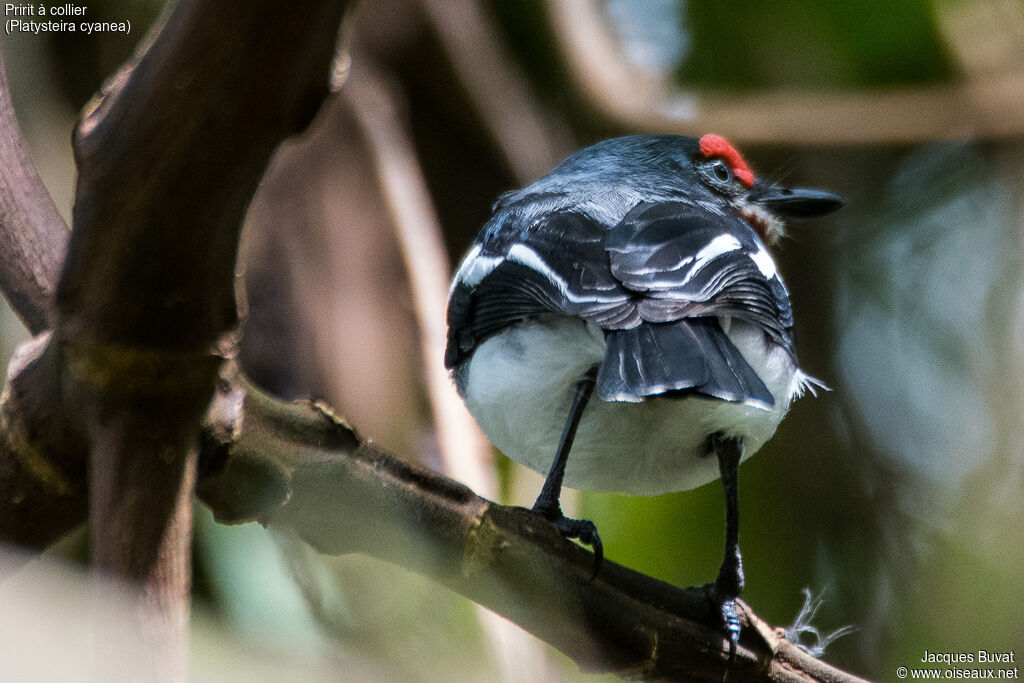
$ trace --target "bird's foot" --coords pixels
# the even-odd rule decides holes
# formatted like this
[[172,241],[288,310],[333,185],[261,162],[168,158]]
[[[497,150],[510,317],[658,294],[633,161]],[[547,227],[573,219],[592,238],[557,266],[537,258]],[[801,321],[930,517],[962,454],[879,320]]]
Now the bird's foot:
[[729,664],[734,663],[736,656],[741,629],[740,618],[741,613],[735,597],[731,597],[719,587],[717,583],[710,583],[705,585],[705,593],[718,610],[722,620],[722,626],[729,644]]
[[587,520],[566,518],[559,508],[552,510],[535,507],[534,510],[554,525],[561,536],[567,539],[577,539],[581,544],[589,546],[593,549],[594,557],[594,567],[593,572],[588,582],[592,582],[596,577],[601,567],[603,560],[603,545],[593,521]]
[[721,602],[721,613],[723,621],[723,627],[729,641],[729,661],[731,665],[735,660],[741,628],[740,623],[740,612],[735,598],[729,598]]

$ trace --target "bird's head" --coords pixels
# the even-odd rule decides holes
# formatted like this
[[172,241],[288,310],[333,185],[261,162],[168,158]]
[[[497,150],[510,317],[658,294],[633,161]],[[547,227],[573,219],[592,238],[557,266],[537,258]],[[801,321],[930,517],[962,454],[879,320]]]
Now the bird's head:
[[782,235],[785,221],[822,216],[843,207],[842,198],[822,190],[783,186],[767,179],[758,178],[734,147],[721,136],[709,134],[698,138],[679,135],[631,135],[603,140],[589,146],[567,158],[547,175],[526,187],[503,195],[495,205],[495,216],[490,223],[490,231],[499,230],[510,214],[518,216],[520,225],[529,225],[540,217],[556,211],[581,211],[611,227],[640,203],[683,202],[720,214],[733,214],[749,224],[765,244],[774,244]]
[[835,194],[806,188],[790,188],[757,177],[739,152],[721,136],[709,134],[699,138],[670,135],[635,135],[605,140],[584,149],[566,159],[548,175],[522,193],[511,193],[510,198],[566,197],[573,201],[608,209],[608,215],[624,214],[638,201],[686,201],[718,213],[731,212],[747,222],[767,244],[774,243],[781,235],[786,221],[823,216],[840,208],[844,200]]
[[716,195],[741,216],[767,243],[774,243],[783,233],[785,221],[820,217],[837,210],[844,204],[842,198],[832,193],[813,189],[785,187],[767,180],[757,178],[739,152],[721,136],[708,134],[696,140],[689,157],[703,190]]

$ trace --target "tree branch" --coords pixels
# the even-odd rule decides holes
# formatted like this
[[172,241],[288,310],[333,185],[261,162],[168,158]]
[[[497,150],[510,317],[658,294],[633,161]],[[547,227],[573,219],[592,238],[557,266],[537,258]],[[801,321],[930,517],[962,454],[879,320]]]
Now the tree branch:
[[[427,576],[504,616],[570,656],[586,671],[610,671],[632,677],[720,681],[726,670],[727,646],[717,624],[717,612],[700,589],[677,589],[606,560],[598,579],[588,584],[593,556],[565,540],[526,509],[499,506],[479,497],[463,485],[380,452],[365,443],[325,405],[310,402],[282,403],[250,386],[231,361],[222,368],[218,390],[203,427],[197,494],[223,523],[258,522],[291,531],[323,553],[363,552]],[[738,660],[728,677],[736,681],[860,681],[802,652],[747,609]],[[36,452],[47,462],[56,462],[63,450]],[[30,362],[15,380],[42,373]],[[45,528],[29,539],[39,547],[48,542]],[[24,536],[16,525],[4,524],[0,533],[8,541],[11,530]],[[42,338],[33,347],[47,349]]]
[[54,354],[49,344],[51,333],[44,333],[20,347],[9,364],[6,387],[0,402],[0,540],[27,548],[42,550],[86,519],[88,507],[87,484],[87,453],[84,441],[69,423],[61,402],[60,374],[56,370]]
[[150,605],[137,626],[162,678],[183,678],[189,588],[192,496],[200,420],[211,398],[222,356],[234,354],[236,317],[234,263],[244,214],[274,149],[283,139],[306,128],[326,97],[344,1],[308,2],[301,13],[285,0],[261,3],[238,0],[211,3],[183,0],[166,13],[141,54],[113,77],[81,119],[73,141],[79,175],[73,214],[74,229],[56,297],[57,321],[53,338],[66,404],[83,407],[78,418],[90,455],[89,505],[94,565],[118,576],[140,580]]
[[[52,356],[40,360],[46,353],[51,335],[48,331],[19,348],[9,365],[7,381],[0,402],[0,505],[0,538],[27,547],[44,548],[84,519],[88,502],[84,491],[86,454],[79,439],[74,437],[59,404],[59,376],[52,371]],[[0,51],[0,291],[32,333],[37,334],[53,324],[52,303],[70,234],[27,154],[12,105],[3,55]]]
[[[681,90],[634,67],[623,58],[597,6],[587,0],[565,0],[547,5],[565,59],[585,98],[624,129],[699,135],[712,128],[732,141],[798,145],[901,144],[937,140],[1011,138],[1024,133],[1024,71],[1014,61],[1014,68],[983,72],[958,69],[959,77],[951,83],[838,91],[774,89],[736,93],[728,90]],[[963,37],[946,35],[945,42],[954,44]],[[938,11],[940,26],[951,21]],[[1019,36],[1007,37],[1010,45],[1019,42]]]
[[453,67],[490,136],[501,150],[517,180],[524,186],[542,175],[573,151],[568,133],[557,126],[540,107],[528,81],[504,51],[501,37],[489,21],[484,7],[471,0],[420,0],[419,3],[449,56]]
[[50,307],[59,276],[69,232],[66,225],[27,154],[11,101],[3,56],[0,51],[0,287],[12,308],[34,335],[52,326]]
[[[148,603],[136,624],[125,624],[124,634],[140,639],[154,657],[147,669],[162,678],[183,678],[190,569],[191,512],[200,421],[213,395],[219,364],[234,351],[236,322],[234,262],[244,214],[272,153],[281,141],[305,128],[326,98],[339,25],[346,3],[329,0],[306,4],[302,13],[283,0],[261,3],[238,0],[213,3],[183,0],[167,11],[133,62],[120,69],[86,111],[73,137],[78,174],[71,240],[56,294],[52,336],[26,350],[36,360],[20,363],[1,416],[10,428],[3,445],[17,455],[3,467],[16,483],[9,487],[12,502],[43,493],[22,509],[43,509],[56,531],[83,511],[83,461],[74,458],[88,452],[88,500],[94,565],[118,577],[141,580]],[[6,288],[36,330],[52,320],[39,314],[50,297],[52,276],[63,250],[53,248],[51,207],[17,144],[17,129],[10,119],[0,151],[16,157],[14,181],[27,188],[29,200],[10,202],[12,221],[2,232],[13,237],[3,255],[31,269],[27,273],[8,266]],[[38,458],[39,424],[56,421],[72,460]],[[42,527],[12,518],[31,542],[45,542]],[[10,115],[9,101],[0,103],[0,114]]]
[[434,210],[426,183],[417,164],[411,139],[401,122],[395,95],[384,79],[365,66],[346,82],[345,95],[366,138],[383,194],[394,224],[413,295],[412,301],[420,337],[420,353],[441,456],[442,471],[487,494],[497,488],[489,444],[456,392],[447,371],[437,359],[443,358],[447,335],[446,308],[451,267],[444,249],[440,221]]
[[[253,388],[230,363],[224,367],[219,391],[206,423],[198,495],[224,524],[254,521],[292,531],[321,552],[331,554],[362,552],[422,574],[503,615],[570,656],[585,670],[613,672],[632,677],[721,681],[727,670],[728,647],[717,623],[718,614],[702,589],[678,589],[607,561],[596,580],[588,583],[594,558],[582,548],[565,540],[529,510],[497,505],[478,496],[459,483],[394,458],[361,441],[355,432],[321,403],[282,404]],[[782,638],[748,610],[737,662],[728,671],[732,681],[859,681],[809,656]]]

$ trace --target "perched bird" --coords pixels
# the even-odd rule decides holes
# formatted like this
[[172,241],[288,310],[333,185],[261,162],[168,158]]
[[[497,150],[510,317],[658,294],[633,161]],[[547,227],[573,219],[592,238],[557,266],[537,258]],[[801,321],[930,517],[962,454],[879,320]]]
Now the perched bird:
[[690,489],[722,477],[726,506],[726,554],[710,593],[719,605],[733,654],[740,634],[736,601],[744,582],[738,539],[737,467],[771,437],[792,401],[817,381],[800,371],[794,346],[792,310],[787,291],[768,248],[782,233],[785,220],[817,217],[839,209],[843,200],[830,192],[782,187],[756,178],[741,155],[720,136],[635,135],[602,141],[574,154],[527,188],[502,195],[454,277],[449,296],[446,364],[465,403],[492,443],[510,458],[548,476],[533,508],[564,535],[594,547],[596,574],[603,548],[593,522],[564,517],[559,504],[561,486],[648,496]]

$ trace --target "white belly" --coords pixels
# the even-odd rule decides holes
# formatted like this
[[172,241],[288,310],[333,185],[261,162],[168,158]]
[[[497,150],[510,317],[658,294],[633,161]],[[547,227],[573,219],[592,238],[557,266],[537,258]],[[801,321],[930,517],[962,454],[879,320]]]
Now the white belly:
[[[707,455],[707,436],[719,432],[744,439],[745,457],[753,454],[771,437],[794,396],[800,393],[802,375],[784,349],[766,343],[762,332],[744,323],[723,321],[731,340],[761,377],[777,401],[771,409],[691,395],[685,398],[655,397],[641,403],[609,402],[594,396],[585,409],[566,467],[564,485],[583,489],[651,495],[690,489],[719,478],[717,459]],[[570,407],[576,384],[588,369],[602,362],[606,345],[601,330],[576,318],[552,316],[508,328],[481,344],[459,374],[459,388],[468,407],[491,442],[511,459],[547,475]]]

